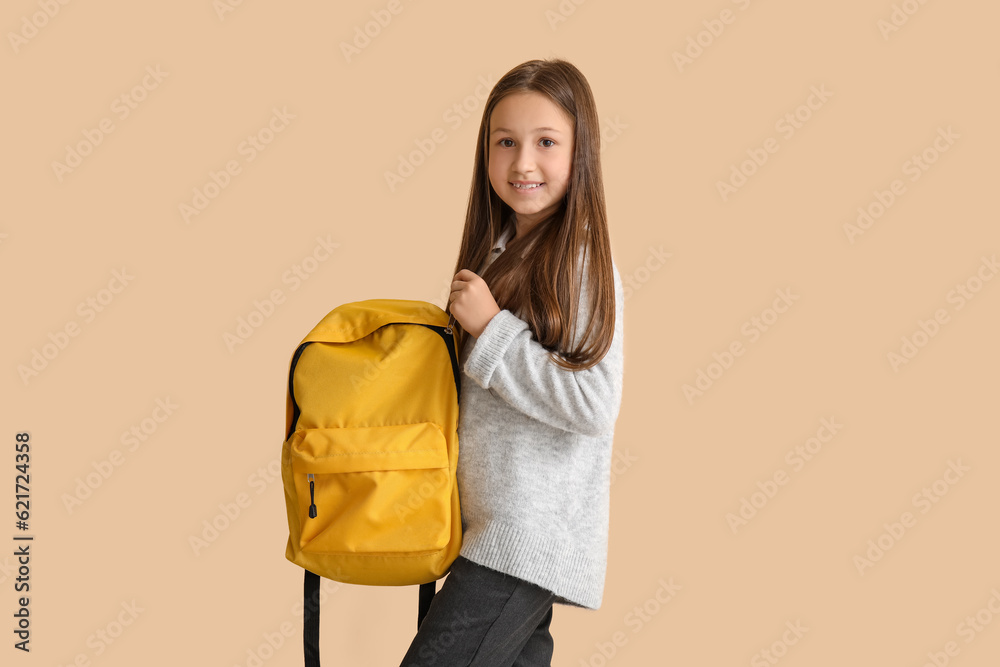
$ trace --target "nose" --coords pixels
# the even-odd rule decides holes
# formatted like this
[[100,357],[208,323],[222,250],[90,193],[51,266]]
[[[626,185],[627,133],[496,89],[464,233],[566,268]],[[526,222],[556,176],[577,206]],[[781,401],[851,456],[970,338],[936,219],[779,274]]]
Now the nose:
[[522,146],[517,149],[512,166],[515,171],[520,174],[526,175],[535,170],[535,161],[534,152],[531,146]]

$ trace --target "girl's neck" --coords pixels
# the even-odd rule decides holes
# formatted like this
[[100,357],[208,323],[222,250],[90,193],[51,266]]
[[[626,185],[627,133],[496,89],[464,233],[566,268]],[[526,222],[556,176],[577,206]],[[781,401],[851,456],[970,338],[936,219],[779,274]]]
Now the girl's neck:
[[517,238],[525,236],[533,229],[537,222],[526,222],[521,220],[517,214],[512,212],[511,217],[511,223],[513,226],[514,232],[511,237],[511,241]]

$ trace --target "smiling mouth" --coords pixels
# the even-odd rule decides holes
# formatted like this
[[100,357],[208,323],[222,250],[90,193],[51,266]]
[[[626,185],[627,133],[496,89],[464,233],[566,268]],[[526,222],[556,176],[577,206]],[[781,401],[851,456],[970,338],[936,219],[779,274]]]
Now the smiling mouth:
[[542,187],[545,183],[520,184],[514,183],[510,183],[514,188],[520,190],[534,190]]

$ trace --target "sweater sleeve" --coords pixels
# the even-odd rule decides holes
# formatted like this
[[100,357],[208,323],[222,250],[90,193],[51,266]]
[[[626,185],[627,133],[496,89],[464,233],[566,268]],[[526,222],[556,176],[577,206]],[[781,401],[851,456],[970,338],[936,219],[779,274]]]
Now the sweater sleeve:
[[[560,367],[551,360],[549,351],[536,341],[528,324],[506,309],[502,310],[491,319],[470,352],[463,371],[481,387],[492,391],[521,413],[552,426],[591,437],[612,433],[620,409],[623,373],[623,286],[617,269],[612,262],[614,281],[615,315],[614,332],[610,348],[600,362],[586,370],[572,371]],[[586,328],[588,301],[585,278],[583,287],[576,334],[579,340]]]

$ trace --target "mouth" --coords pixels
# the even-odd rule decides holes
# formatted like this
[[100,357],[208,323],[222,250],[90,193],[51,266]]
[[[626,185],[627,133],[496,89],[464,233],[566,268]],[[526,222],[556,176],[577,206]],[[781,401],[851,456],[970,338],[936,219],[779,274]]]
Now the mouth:
[[510,182],[510,185],[516,190],[520,192],[532,192],[541,189],[546,184],[543,182],[529,182],[520,181],[516,182]]

